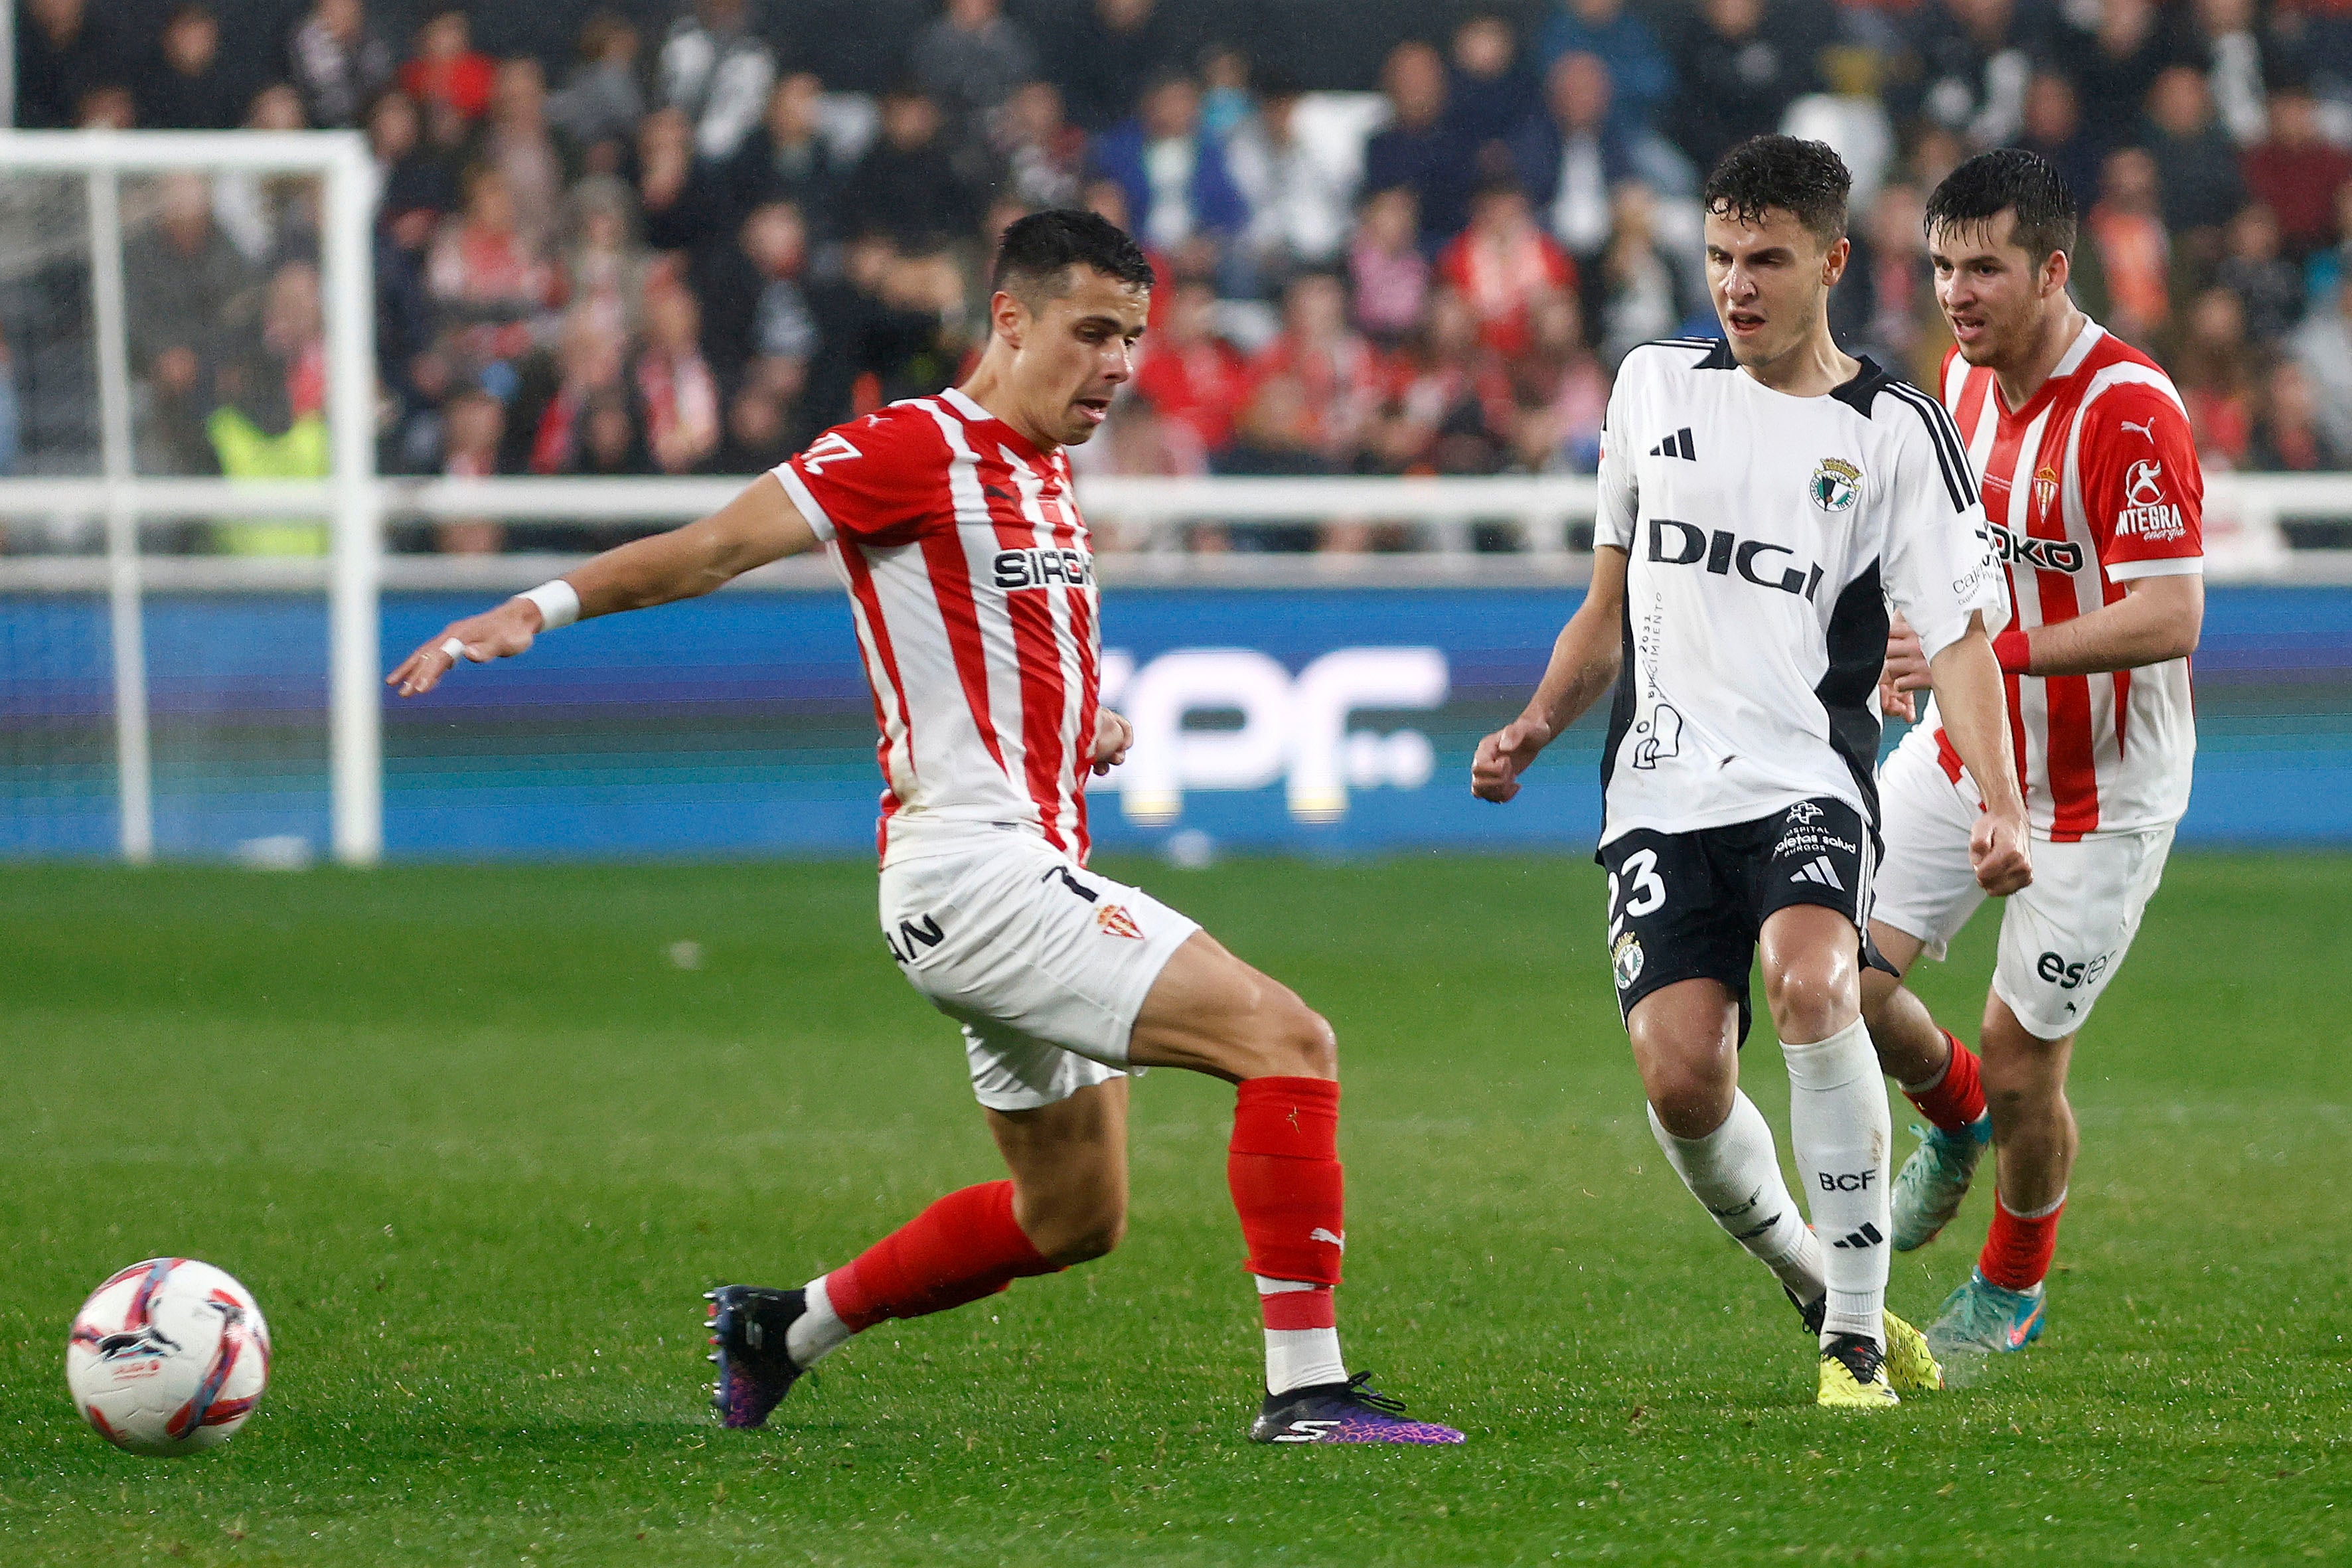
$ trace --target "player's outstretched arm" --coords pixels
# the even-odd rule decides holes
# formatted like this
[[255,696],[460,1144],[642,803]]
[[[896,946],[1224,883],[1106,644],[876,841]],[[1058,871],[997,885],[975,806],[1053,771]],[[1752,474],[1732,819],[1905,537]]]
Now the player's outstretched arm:
[[2005,632],[1995,645],[2005,669],[2033,676],[2089,675],[2133,669],[2184,657],[2194,651],[2200,635],[2204,599],[2202,576],[2190,574],[2137,578],[2126,582],[2123,597],[2074,618],[2053,625]]
[[1973,613],[1964,634],[1933,657],[1930,668],[1934,692],[1945,732],[1986,802],[1971,834],[1970,858],[1979,885],[1995,896],[2007,896],[2031,884],[2032,870],[2027,841],[2027,819],[2011,744],[2005,685],[1979,613]]
[[[815,548],[820,541],[772,474],[761,477],[719,511],[693,523],[605,551],[560,580],[576,598],[576,619],[611,614],[708,594],[738,575],[775,560]],[[519,595],[484,613],[452,623],[412,653],[385,679],[404,698],[430,691],[463,658],[480,663],[520,655],[547,626],[545,607],[534,595]],[[552,583],[533,595],[560,592]]]
[[1622,610],[1628,557],[1625,550],[1603,544],[1595,551],[1593,574],[1586,598],[1557,638],[1545,676],[1517,720],[1481,740],[1474,758],[1473,790],[1478,798],[1499,803],[1512,799],[1519,790],[1518,779],[1549,742],[1583,714],[1617,678],[1622,649]]

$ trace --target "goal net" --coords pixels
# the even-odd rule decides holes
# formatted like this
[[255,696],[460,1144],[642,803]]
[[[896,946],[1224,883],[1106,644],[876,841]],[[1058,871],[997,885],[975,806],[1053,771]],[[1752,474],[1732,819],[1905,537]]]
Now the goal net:
[[365,863],[381,847],[377,726],[371,162],[355,134],[0,133],[0,855],[236,856],[282,864],[328,853]]

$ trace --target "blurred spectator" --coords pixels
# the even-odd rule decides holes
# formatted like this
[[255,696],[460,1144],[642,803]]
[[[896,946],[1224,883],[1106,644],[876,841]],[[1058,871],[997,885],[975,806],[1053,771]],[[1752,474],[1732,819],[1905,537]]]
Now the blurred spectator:
[[705,296],[703,340],[705,354],[723,382],[737,384],[748,364],[755,361],[790,361],[792,379],[798,383],[818,351],[818,331],[805,284],[809,241],[802,214],[788,202],[773,202],[756,207],[746,219],[730,268],[716,276],[712,291]]
[[1687,19],[1673,49],[1677,94],[1665,122],[1667,132],[1698,171],[1708,171],[1731,146],[1754,135],[1777,131],[1791,101],[1817,86],[1811,63],[1777,13],[1768,28],[1768,0],[1700,0],[1696,12]]
[[246,85],[220,58],[220,22],[207,5],[191,1],[172,10],[160,35],[156,57],[136,82],[140,124],[150,129],[220,131],[236,126],[246,103]]
[[1201,70],[1202,94],[1201,121],[1204,132],[1222,142],[1229,139],[1255,110],[1256,98],[1253,91],[1252,67],[1248,57],[1236,47],[1219,44],[1204,51]]
[[477,165],[466,181],[466,207],[462,219],[444,226],[430,256],[426,274],[428,288],[454,326],[457,348],[472,371],[515,358],[531,347],[538,321],[557,298],[560,279],[537,247],[518,229],[511,194],[504,176],[493,166]]
[[2216,281],[2238,299],[2244,308],[2246,337],[2260,349],[2272,350],[2290,334],[2302,317],[2305,294],[2301,270],[2281,255],[2281,238],[2276,219],[2268,207],[2257,203],[2243,208],[2231,222],[2226,235],[2226,254],[2217,271]]
[[561,211],[566,170],[547,123],[544,77],[538,61],[527,56],[501,61],[497,74],[490,112],[482,134],[481,155],[504,176],[514,205],[517,230],[532,244],[542,247],[554,237]]
[[642,430],[624,392],[606,391],[595,394],[590,398],[583,418],[581,441],[567,473],[596,477],[643,477],[655,473],[650,455],[646,448]]
[[[811,434],[877,407],[894,395],[936,392],[954,368],[954,347],[943,319],[951,303],[960,309],[962,282],[950,265],[944,268],[901,256],[885,235],[868,234],[853,237],[845,247],[841,276],[813,281],[807,290],[823,353],[810,366],[800,411],[803,427]],[[941,379],[918,385],[933,365],[945,365]]]
[[606,317],[576,308],[564,320],[555,355],[534,355],[523,372],[513,404],[514,416],[501,465],[507,471],[552,475],[572,471],[583,447],[589,406],[600,394],[625,395],[626,337]]
[[1398,185],[1376,192],[1364,204],[1349,253],[1349,273],[1354,299],[1352,319],[1357,328],[1378,343],[1395,345],[1417,330],[1426,304],[1430,268],[1417,239],[1418,220],[1414,194],[1409,186]]
[[[306,261],[291,261],[276,269],[267,286],[260,331],[249,351],[226,362],[215,374],[217,403],[206,423],[221,474],[233,479],[320,479],[331,472],[331,457],[324,411],[326,363],[317,269]],[[216,543],[226,552],[250,555],[320,555],[327,552],[326,524],[295,520],[226,521],[215,526]]]
[[2195,0],[2191,9],[2198,44],[2219,121],[2234,142],[2248,146],[2263,139],[2266,129],[2265,83],[2282,63],[2277,47],[2257,28],[2254,0]]
[[1387,58],[1382,79],[1391,114],[1391,123],[1370,139],[1364,154],[1363,189],[1375,192],[1399,185],[1411,187],[1416,198],[1422,246],[1431,251],[1462,229],[1475,176],[1472,157],[1445,121],[1446,79],[1444,63],[1434,48],[1424,43],[1411,41],[1397,46]]
[[584,314],[614,335],[625,339],[635,331],[652,263],[635,232],[633,198],[627,185],[611,175],[586,178],[572,189],[567,203],[568,247],[563,259],[563,283],[568,308],[573,314]]
[[302,95],[307,117],[314,126],[331,129],[356,126],[368,100],[393,81],[395,62],[390,47],[369,27],[361,0],[315,0],[310,11],[291,35],[289,51],[289,77]]
[[2127,147],[2110,153],[2105,161],[2102,195],[2085,216],[2084,227],[2097,254],[2107,293],[2104,324],[2132,344],[2149,344],[2169,314],[2170,242],[2159,209],[2158,169],[2152,155],[2142,148]]
[[1607,65],[1597,55],[1573,50],[1555,59],[1547,77],[1545,111],[1530,119],[1514,142],[1514,160],[1519,178],[1550,234],[1584,267],[1605,248],[1612,225],[1612,189],[1626,179],[1639,179],[1655,188],[1693,189],[1690,168],[1681,156],[1648,129],[1630,129],[1612,112],[1612,86]]
[[1517,40],[1508,22],[1499,13],[1483,11],[1472,14],[1454,30],[1446,113],[1454,135],[1465,146],[1482,151],[1493,143],[1507,143],[1538,107],[1535,81],[1517,54]]
[[1900,107],[1906,115],[1916,114],[1964,138],[1971,151],[2005,144],[2019,135],[2024,118],[2032,58],[2045,50],[2038,12],[2020,6],[2018,0],[1929,0],[1910,18],[1911,49],[1916,60],[1916,81]]
[[646,104],[636,71],[642,40],[635,27],[617,12],[604,10],[592,14],[583,26],[578,44],[579,62],[562,88],[547,99],[546,118],[577,147],[593,173],[610,174],[620,170]]
[[1372,436],[1373,457],[1380,468],[1395,473],[1479,474],[1498,471],[1512,448],[1517,410],[1513,388],[1501,359],[1486,342],[1474,304],[1448,288],[1432,295],[1429,310],[1402,383]]
[[768,46],[749,29],[746,15],[746,0],[695,0],[691,15],[679,18],[664,43],[657,64],[662,103],[682,110],[693,124],[695,147],[702,157],[719,162],[731,156],[762,115],[775,76],[775,62]]
[[378,223],[404,252],[416,253],[427,248],[440,218],[458,206],[457,185],[444,164],[425,153],[419,143],[421,131],[415,104],[404,92],[394,90],[380,96],[369,112],[367,130],[379,180]]
[[879,134],[851,173],[843,191],[843,225],[850,234],[878,232],[891,236],[902,247],[916,247],[970,234],[984,210],[985,195],[944,142],[944,119],[937,103],[919,88],[905,84],[883,95]]
[[1078,126],[1090,132],[1105,132],[1131,115],[1147,82],[1181,62],[1187,52],[1173,23],[1152,0],[1093,0],[1092,5],[1056,28],[1057,58],[1053,63],[1053,79],[1062,90],[1068,114]]
[[1663,245],[1655,232],[1654,197],[1647,188],[1634,181],[1620,184],[1613,194],[1614,223],[1611,243],[1601,262],[1601,352],[1612,369],[1633,346],[1677,332],[1697,293],[1685,270],[1690,264]]
[[1049,82],[1038,79],[1023,85],[1010,97],[996,117],[996,150],[1006,170],[1004,194],[1035,210],[1076,204],[1086,171],[1087,136],[1066,119],[1061,90]]
[[1345,290],[1337,277],[1325,273],[1304,273],[1293,281],[1284,296],[1283,331],[1256,357],[1250,369],[1257,380],[1281,376],[1296,382],[1302,400],[1301,428],[1313,449],[1333,468],[1344,468],[1351,459],[1368,420],[1382,397],[1384,374],[1377,352],[1348,328]]
[[[215,219],[249,260],[266,267],[299,251],[315,257],[319,181],[309,175],[264,175],[244,171],[226,171],[215,179]],[[290,84],[276,83],[255,95],[245,124],[250,130],[288,132],[308,129],[300,97]]]
[[1224,149],[1199,127],[1199,88],[1190,78],[1178,75],[1162,78],[1146,90],[1138,116],[1100,138],[1093,150],[1097,169],[1124,186],[1139,237],[1171,252],[1202,234],[1226,237],[1244,227],[1250,214],[1227,166]]
[[2070,63],[2087,124],[2107,128],[2110,137],[2124,136],[2147,110],[2149,93],[2165,67],[2188,61],[2192,52],[2188,43],[2152,0],[2099,0],[2088,6],[2090,26],[2070,25],[2056,40],[2059,58]]
[[1852,236],[1853,247],[1843,276],[1829,299],[1833,336],[1849,353],[1871,354],[1890,371],[1927,386],[1935,386],[1945,335],[1937,326],[1938,311],[1933,298],[1933,275],[1922,232],[1924,204],[1918,189],[1906,184],[1883,186]]
[[131,374],[147,381],[152,404],[148,460],[168,473],[209,472],[215,460],[203,426],[211,380],[239,337],[249,338],[258,324],[260,276],[214,223],[211,192],[205,175],[182,171],[161,178],[159,209],[152,226],[132,234],[125,246],[126,314]]
[[125,32],[111,6],[92,5],[86,0],[25,0],[16,27],[16,124],[26,129],[68,129],[76,125],[85,96],[98,88],[124,84],[133,76],[133,58]]
[[1544,293],[1574,290],[1578,274],[1563,248],[1534,224],[1525,193],[1508,178],[1485,185],[1473,203],[1470,225],[1439,255],[1437,274],[1472,310],[1482,342],[1506,356],[1524,352],[1529,342],[1528,309]]
[[[1221,474],[1267,477],[1309,477],[1333,473],[1332,462],[1318,443],[1307,394],[1295,376],[1273,374],[1259,380],[1238,416],[1235,438],[1216,458],[1215,471]],[[1296,525],[1274,525],[1229,531],[1221,528],[1194,542],[1195,548],[1290,552],[1316,549],[1316,529]]]
[[1350,226],[1351,172],[1340,167],[1299,132],[1296,114],[1301,93],[1295,80],[1283,73],[1268,73],[1261,88],[1256,110],[1237,128],[1226,148],[1232,179],[1247,203],[1249,216],[1244,239],[1246,262],[1255,275],[1254,293],[1276,292],[1300,268],[1328,268],[1339,258]]
[[1622,134],[1635,135],[1653,129],[1674,85],[1672,67],[1665,49],[1647,23],[1626,10],[1622,0],[1563,0],[1538,38],[1536,53],[1538,68],[1548,76],[1560,57],[1572,52],[1591,54],[1606,63],[1613,86],[1612,113]]
[[638,129],[639,203],[646,240],[655,250],[685,252],[691,275],[703,278],[727,264],[738,229],[731,193],[719,168],[694,155],[692,125],[681,110],[667,107],[649,113]]
[[2147,143],[2158,167],[2163,217],[2178,246],[2207,266],[2218,258],[2221,228],[2245,202],[2236,146],[2214,121],[2204,75],[2193,68],[2180,64],[2162,70],[2148,98],[2148,111],[2152,132]]
[[645,412],[648,445],[656,466],[663,474],[691,473],[711,455],[721,437],[719,385],[701,353],[699,309],[692,293],[673,282],[649,289],[646,301],[645,345],[638,356],[632,379],[638,401]]
[[761,125],[747,136],[729,166],[728,180],[735,210],[743,214],[769,202],[792,202],[814,234],[830,234],[837,183],[831,149],[821,132],[820,116],[824,88],[818,78],[805,71],[785,75],[772,91]]
[[136,101],[130,89],[117,82],[94,86],[83,94],[77,109],[74,128],[78,130],[129,131],[137,127]]
[[2244,153],[2244,179],[2252,197],[2267,205],[2277,217],[2285,254],[2298,260],[2337,241],[2337,194],[2352,178],[2352,154],[2326,141],[2321,133],[2317,101],[2308,86],[2298,83],[2279,88],[2268,98],[2269,135]]
[[709,472],[731,476],[755,476],[769,471],[793,457],[799,448],[782,402],[770,389],[757,384],[742,387],[728,404],[724,437],[708,463]]
[[2083,126],[2079,101],[2072,82],[2056,71],[2042,70],[2032,76],[2024,91],[2022,129],[2015,143],[2042,156],[2056,169],[2081,208],[2099,190],[2100,151],[2096,141]]
[[1611,377],[1592,351],[1584,331],[1581,313],[1572,294],[1558,293],[1540,298],[1531,310],[1532,341],[1529,352],[1510,367],[1519,414],[1514,441],[1519,463],[1530,470],[1589,473],[1596,470]]
[[995,110],[1019,86],[1037,76],[1038,59],[1024,30],[1003,15],[1003,0],[947,0],[942,14],[917,36],[908,60],[914,75],[950,116],[961,123]]
[[2352,465],[2352,449],[2338,446],[2320,422],[2312,380],[2303,365],[2292,358],[2273,364],[2265,383],[2262,411],[2256,421],[2248,446],[2247,464],[2255,470],[2300,472],[2341,470]]
[[2346,275],[2325,307],[2314,309],[2298,330],[2294,340],[2294,358],[2304,372],[2314,395],[2314,421],[2332,451],[2352,454],[2352,274]]
[[[450,397],[446,411],[445,451],[441,471],[446,479],[468,479],[494,477],[499,473],[499,456],[505,438],[505,407],[495,395],[478,386],[467,386]],[[436,522],[432,530],[436,550],[443,554],[475,555],[497,553],[504,545],[505,530],[501,524],[489,519],[461,519]]]
[[1207,280],[1190,279],[1177,285],[1161,331],[1146,335],[1133,384],[1134,395],[1149,404],[1167,428],[1162,438],[1175,440],[1182,472],[1201,472],[1231,438],[1235,415],[1245,399],[1249,384],[1249,369],[1241,353],[1217,333],[1217,298]]
[[2243,465],[2252,431],[2253,390],[2243,308],[2235,295],[2219,287],[2204,290],[2191,302],[2180,347],[2172,357],[2172,374],[2181,393],[2201,457],[2233,469]]
[[448,5],[432,13],[418,31],[415,55],[399,72],[401,89],[425,108],[428,122],[436,107],[446,110],[458,121],[471,122],[486,111],[494,88],[496,66],[488,57],[472,49],[469,19],[465,10]]

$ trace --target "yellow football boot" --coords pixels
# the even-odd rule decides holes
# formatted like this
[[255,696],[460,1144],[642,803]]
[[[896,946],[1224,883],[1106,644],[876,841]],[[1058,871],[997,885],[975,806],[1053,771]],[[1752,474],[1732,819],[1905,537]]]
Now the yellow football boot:
[[1889,1310],[1884,1314],[1885,1350],[1883,1369],[1887,1384],[1900,1394],[1937,1391],[1945,1387],[1944,1373],[1921,1331]]
[[1869,1410],[1895,1407],[1901,1400],[1887,1380],[1883,1355],[1875,1342],[1864,1334],[1834,1334],[1829,1346],[1821,1352],[1818,1405],[1823,1408]]

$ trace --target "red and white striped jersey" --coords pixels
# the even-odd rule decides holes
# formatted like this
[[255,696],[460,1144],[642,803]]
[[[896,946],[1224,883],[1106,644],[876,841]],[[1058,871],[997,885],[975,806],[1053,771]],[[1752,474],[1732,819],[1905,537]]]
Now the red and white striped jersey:
[[[1983,506],[2009,577],[2016,626],[2055,625],[2118,600],[2136,578],[2201,573],[2201,471],[2184,405],[2171,381],[2154,361],[2087,321],[2051,377],[2021,408],[2007,410],[1990,369],[1970,367],[1954,350],[1945,360],[1941,390],[1980,476]],[[2178,820],[2189,803],[2195,743],[2189,659],[2183,658],[2136,669],[2093,675],[2006,678],[2011,730],[2032,829],[2053,841],[2161,826]],[[1960,763],[1939,727],[1937,746],[1948,775],[1959,780]]]
[[877,752],[886,782],[877,840],[886,863],[915,854],[940,830],[1001,824],[1028,829],[1083,864],[1089,846],[1084,790],[1097,711],[1099,668],[1097,596],[1087,531],[1076,510],[1065,454],[1044,452],[960,391],[899,402],[829,431],[773,472],[820,538],[847,590],[880,731]]

